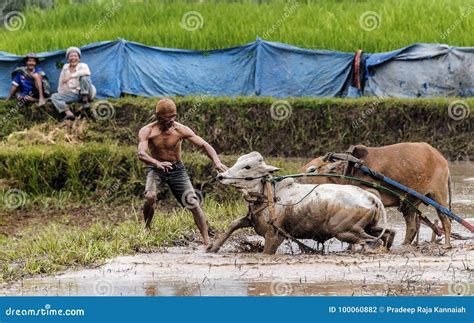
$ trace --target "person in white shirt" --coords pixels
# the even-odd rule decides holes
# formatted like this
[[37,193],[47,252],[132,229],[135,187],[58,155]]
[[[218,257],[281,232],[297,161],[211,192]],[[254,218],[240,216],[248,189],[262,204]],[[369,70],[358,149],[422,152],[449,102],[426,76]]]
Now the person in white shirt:
[[90,70],[87,64],[80,62],[81,56],[81,50],[76,47],[69,47],[66,53],[66,57],[69,63],[65,64],[60,75],[58,87],[58,93],[52,94],[52,102],[59,113],[66,113],[65,120],[74,120],[76,115],[69,109],[68,104],[78,102],[83,102],[83,107],[86,111],[90,106],[90,101],[93,100],[96,94],[96,89],[92,83],[90,78],[91,74]]

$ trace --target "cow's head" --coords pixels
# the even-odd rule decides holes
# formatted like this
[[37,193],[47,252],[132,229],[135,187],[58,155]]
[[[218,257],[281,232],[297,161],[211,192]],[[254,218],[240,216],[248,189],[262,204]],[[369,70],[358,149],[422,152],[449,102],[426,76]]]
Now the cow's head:
[[217,179],[222,183],[226,185],[231,185],[238,188],[247,190],[258,189],[260,186],[262,177],[270,174],[280,169],[265,163],[261,154],[257,152],[251,152],[251,153],[241,156],[231,168],[224,172],[218,174]]
[[312,160],[307,164],[302,167],[302,172],[306,173],[329,174],[342,174],[344,170],[345,163],[343,161],[339,161],[331,162],[327,157],[327,155],[325,155]]
[[[337,160],[335,161],[330,159],[331,154],[327,153],[326,155],[314,159],[304,166],[302,168],[302,172],[308,173],[331,174],[344,174],[345,168],[347,164],[345,161]],[[353,146],[352,152],[352,156],[359,159],[363,159],[369,154],[366,146],[362,145]]]

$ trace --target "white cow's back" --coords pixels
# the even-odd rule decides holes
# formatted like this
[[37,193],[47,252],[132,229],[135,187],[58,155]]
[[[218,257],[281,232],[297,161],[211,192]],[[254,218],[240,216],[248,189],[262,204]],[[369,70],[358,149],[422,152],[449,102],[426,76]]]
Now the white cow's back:
[[[315,185],[309,184],[299,184],[290,179],[277,184],[276,189],[276,195],[280,200],[279,204],[293,204],[297,203],[303,205],[309,202],[314,203],[329,203],[333,205],[338,205],[342,208],[360,208],[371,209],[374,205],[374,199],[378,198],[370,193],[358,187],[350,185],[326,184]],[[304,197],[309,193],[308,197]]]

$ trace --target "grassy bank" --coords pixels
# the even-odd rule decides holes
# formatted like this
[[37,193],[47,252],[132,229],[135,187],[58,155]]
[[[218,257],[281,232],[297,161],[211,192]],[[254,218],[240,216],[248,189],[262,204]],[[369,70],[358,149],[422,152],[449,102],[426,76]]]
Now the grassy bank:
[[[90,143],[73,146],[61,145],[40,145],[26,148],[6,145],[0,147],[0,175],[3,185],[0,189],[0,204],[8,208],[8,203],[20,203],[22,208],[31,210],[38,202],[46,197],[54,197],[55,205],[65,204],[68,199],[77,200],[87,204],[107,203],[122,197],[142,196],[144,189],[145,170],[144,165],[136,157],[136,148],[128,146],[123,147],[111,144]],[[223,200],[230,196],[230,190],[212,181],[216,174],[208,158],[200,153],[186,153],[183,158],[196,188],[219,200]],[[267,163],[283,168],[283,173],[296,173],[304,162],[300,160],[291,161],[280,158],[268,158]],[[238,156],[222,156],[222,161],[230,166],[234,163]],[[161,194],[160,199],[168,199],[172,194],[165,189]],[[13,190],[19,190],[16,194]]]
[[[343,151],[353,144],[363,143],[369,146],[378,146],[407,141],[426,141],[442,152],[449,160],[474,160],[474,127],[471,121],[474,114],[474,99],[465,99],[461,101],[455,98],[429,99],[390,99],[382,100],[374,98],[348,99],[290,99],[286,101],[278,101],[268,98],[211,98],[203,96],[188,98],[176,98],[179,112],[178,120],[189,126],[213,145],[219,153],[227,155],[238,155],[254,150],[261,152],[265,156],[277,156],[310,158],[332,151]],[[69,130],[59,125],[47,113],[15,110],[13,103],[0,103],[0,137],[5,141],[12,132],[22,131],[26,128],[33,129],[39,135],[30,137],[26,134],[18,133],[8,141],[15,144],[18,137],[29,144],[37,142],[50,142],[46,139],[40,141],[41,133],[53,132],[64,137],[71,136],[82,142],[113,142],[120,146],[135,146],[138,130],[149,121],[156,99],[128,98],[109,101],[113,104],[115,113],[113,118],[102,122],[90,120]],[[469,116],[458,121],[450,117],[450,105],[454,102],[462,102],[460,108]],[[51,120],[48,127],[37,124]]]
[[[392,50],[417,42],[445,43],[460,46],[472,46],[471,32],[474,28],[474,20],[461,15],[474,9],[474,0],[447,0],[427,2],[422,0],[371,0],[361,1],[351,0],[337,1],[333,0],[273,1],[162,1],[142,0],[90,1],[86,4],[77,4],[84,1],[58,0],[54,9],[46,10],[31,9],[25,12],[21,29],[14,32],[4,29],[0,30],[0,51],[24,54],[28,52],[61,49],[73,45],[82,45],[96,41],[111,40],[122,38],[151,45],[164,47],[205,50],[230,47],[254,41],[258,35],[268,40],[284,42],[307,48],[326,49],[351,52],[362,49],[368,52],[376,52]],[[193,31],[183,28],[183,17],[190,11],[195,11],[194,22],[187,23],[190,28],[199,27]]]
[[[201,239],[196,234],[191,214],[185,209],[174,209],[168,212],[157,212],[154,218],[153,227],[150,232],[144,231],[142,223],[138,221],[137,215],[130,211],[120,214],[122,221],[116,223],[99,218],[89,226],[76,226],[68,224],[70,219],[66,211],[64,216],[44,223],[40,221],[33,222],[15,236],[0,236],[0,283],[41,274],[51,274],[59,271],[101,264],[107,259],[115,256],[140,252],[153,252],[164,246],[186,243],[195,239]],[[208,199],[203,206],[210,224],[217,230],[223,230],[231,220],[236,218],[246,210],[242,202],[226,203],[224,204]],[[12,213],[11,220],[16,216]]]

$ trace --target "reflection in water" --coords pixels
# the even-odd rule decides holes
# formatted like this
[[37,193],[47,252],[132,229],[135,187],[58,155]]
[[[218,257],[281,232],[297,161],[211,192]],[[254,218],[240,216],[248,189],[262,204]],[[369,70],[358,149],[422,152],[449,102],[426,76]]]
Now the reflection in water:
[[[188,283],[184,281],[166,281],[162,282],[148,281],[140,285],[121,283],[117,281],[113,282],[114,287],[110,294],[103,294],[103,296],[220,296],[330,296],[400,295],[448,295],[448,284],[407,282],[394,284],[384,283],[366,283],[345,281],[337,282],[326,282],[316,283],[283,281],[279,282],[249,282],[233,280],[227,281],[216,281],[205,283]],[[11,290],[11,294],[40,295],[44,296],[61,295],[97,295],[96,289],[90,280],[65,283],[57,280],[40,280],[28,282],[20,292]],[[474,283],[470,288],[474,290]]]

